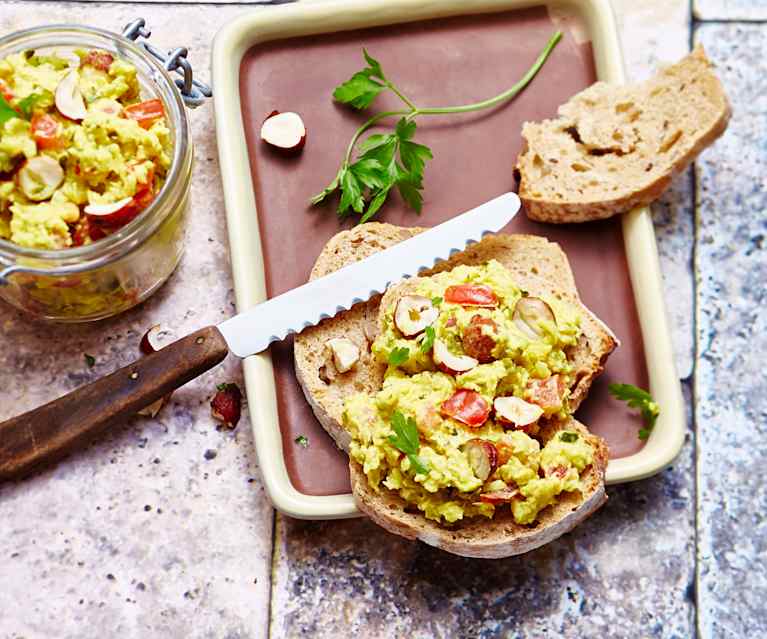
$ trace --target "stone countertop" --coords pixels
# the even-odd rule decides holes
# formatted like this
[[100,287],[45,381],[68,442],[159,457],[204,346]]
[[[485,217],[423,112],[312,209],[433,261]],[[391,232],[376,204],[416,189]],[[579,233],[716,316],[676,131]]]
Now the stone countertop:
[[[262,488],[246,412],[234,433],[216,430],[207,405],[217,382],[242,380],[234,360],[184,387],[155,420],[141,418],[72,459],[25,482],[0,487],[0,638],[180,637],[576,637],[604,635],[618,637],[738,637],[767,631],[762,603],[767,593],[767,495],[760,474],[767,426],[767,395],[761,362],[767,349],[763,307],[767,277],[764,247],[766,197],[763,77],[766,34],[762,2],[695,0],[693,21],[687,0],[615,1],[628,70],[633,78],[646,77],[658,62],[682,57],[693,41],[702,41],[723,74],[736,114],[728,132],[653,208],[679,372],[688,404],[689,430],[686,445],[674,466],[649,480],[610,488],[608,505],[574,532],[528,555],[501,561],[470,561],[391,536],[365,520],[306,522],[275,515]],[[97,326],[34,326],[7,306],[1,305],[0,419],[27,410],[133,359],[143,330],[157,322],[182,335],[231,313],[233,297],[210,104],[191,114],[197,156],[187,254],[171,282],[141,307]],[[246,3],[157,2],[148,3],[7,1],[0,3],[2,33],[43,23],[80,22],[115,30],[139,14],[147,19],[159,44],[190,46],[192,62],[204,78],[213,34],[224,22],[254,8]],[[86,366],[84,352],[96,357],[94,368]]]

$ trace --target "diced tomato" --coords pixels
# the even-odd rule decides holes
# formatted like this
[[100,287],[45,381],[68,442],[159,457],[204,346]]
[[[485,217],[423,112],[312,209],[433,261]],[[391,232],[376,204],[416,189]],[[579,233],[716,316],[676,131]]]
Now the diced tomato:
[[493,505],[508,503],[516,499],[520,499],[523,497],[517,488],[508,488],[507,489],[480,494],[480,500],[485,503],[495,504]]
[[102,71],[108,71],[114,59],[112,55],[106,51],[92,50],[84,57],[82,64],[91,66]]
[[35,114],[31,121],[32,134],[36,142],[39,149],[54,149],[61,148],[64,141],[60,134],[61,132],[61,125],[55,118],[48,114]]
[[152,99],[136,104],[124,108],[123,112],[126,118],[132,119],[138,122],[141,127],[147,129],[157,120],[164,117],[164,108],[161,100],[157,99]]
[[480,394],[475,391],[466,389],[459,389],[448,399],[441,404],[441,412],[445,415],[465,424],[471,427],[478,427],[485,423],[490,413],[490,405]]
[[493,290],[489,286],[483,285],[464,284],[451,286],[446,289],[444,297],[447,302],[459,304],[465,306],[494,307],[498,306],[498,299]]
[[559,375],[553,375],[545,379],[532,379],[528,382],[526,395],[531,402],[537,404],[547,412],[554,412],[562,408],[563,402],[563,398],[566,388],[564,379]]
[[77,247],[86,244],[88,239],[92,241],[96,241],[105,237],[107,233],[98,225],[90,223],[90,219],[86,216],[82,216],[75,224],[70,227],[73,241],[73,247]]
[[5,81],[0,79],[0,92],[7,102],[9,102],[15,97]]

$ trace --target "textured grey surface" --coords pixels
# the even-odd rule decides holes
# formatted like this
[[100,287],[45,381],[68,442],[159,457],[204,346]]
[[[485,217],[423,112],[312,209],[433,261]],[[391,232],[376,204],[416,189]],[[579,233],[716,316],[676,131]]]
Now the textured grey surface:
[[701,20],[762,20],[767,19],[767,0],[694,0],[694,16]]
[[[234,361],[180,390],[156,420],[141,419],[75,458],[22,484],[0,486],[0,638],[183,637],[266,637],[308,637],[692,637],[760,636],[766,629],[762,603],[767,595],[767,496],[761,477],[767,405],[762,359],[767,349],[764,315],[766,218],[765,25],[711,25],[702,26],[697,35],[723,71],[737,113],[725,138],[703,155],[696,170],[698,210],[693,214],[692,175],[680,177],[653,210],[678,367],[698,439],[692,430],[675,466],[644,482],[609,488],[609,505],[571,534],[527,556],[500,561],[466,560],[393,537],[364,520],[317,523],[279,518],[272,547],[272,512],[258,476],[247,412],[235,434],[216,431],[207,404],[216,382],[241,379]],[[40,327],[0,305],[0,418],[28,409],[132,359],[142,330],[158,321],[179,336],[231,313],[233,299],[210,105],[191,114],[197,153],[187,256],[169,284],[147,303],[117,319],[82,327]],[[115,29],[139,15],[147,18],[159,45],[189,45],[196,69],[207,80],[209,44],[218,25],[254,7],[152,0],[148,3],[0,2],[0,32],[48,22],[82,22]],[[643,78],[661,61],[681,57],[689,44],[689,4],[686,0],[614,1],[630,77]],[[765,2],[696,0],[696,13],[705,17],[765,17]],[[93,370],[83,363],[86,351],[97,358]]]
[[573,532],[532,553],[503,560],[474,560],[452,556],[423,544],[396,538],[367,521],[305,522],[278,517],[273,583],[271,633],[272,638],[366,636],[385,638],[598,637],[691,637],[694,633],[694,539],[692,445],[688,442],[676,464],[656,477],[638,483],[611,488],[609,504]]
[[716,59],[726,61],[719,66],[733,102],[734,118],[723,140],[701,157],[697,166],[698,188],[698,233],[696,265],[699,295],[698,320],[698,371],[696,381],[696,420],[698,429],[699,613],[702,636],[747,637],[767,632],[764,604],[767,593],[767,489],[764,480],[764,460],[767,438],[767,385],[764,362],[767,351],[767,322],[764,311],[767,300],[767,257],[764,237],[767,232],[767,97],[765,93],[767,34],[764,25],[712,24],[699,27],[696,37]]
[[[454,557],[424,545],[395,538],[366,521],[301,522],[278,516],[272,598],[271,634],[274,638],[351,636],[476,638],[505,637],[688,637],[695,634],[695,553],[693,436],[691,432],[676,465],[650,480],[608,489],[610,500],[605,508],[566,537],[522,557],[480,561]],[[693,241],[692,193],[690,176],[683,176],[653,210],[680,375],[690,377],[693,365],[693,281],[691,260]],[[628,74],[636,79],[648,76],[660,60],[673,61],[688,52],[689,14],[687,3],[663,1],[637,7],[628,2],[614,3],[622,30]]]
[[[137,418],[127,428],[72,459],[26,482],[0,487],[0,637],[89,639],[99,637],[262,637],[266,632],[273,513],[259,481],[247,412],[235,433],[217,432],[207,404],[218,381],[240,381],[240,366],[234,359],[178,391],[156,420]],[[59,327],[35,325],[5,305],[0,305],[2,344],[0,355],[0,419],[27,410],[137,357],[139,336],[151,325],[158,322],[180,336],[232,313],[233,301],[223,209],[210,104],[191,113],[196,154],[186,256],[171,281],[144,305],[118,318],[93,325]],[[241,12],[243,8],[154,6],[145,14],[154,28],[153,40],[168,47],[181,43],[192,47],[192,60],[206,77],[211,35],[221,23]],[[108,28],[123,25],[138,12],[129,5],[25,2],[0,4],[0,32],[48,22],[80,22]],[[97,358],[92,370],[85,365],[84,352]]]
[[[692,264],[694,225],[691,170],[687,175],[677,178],[661,199],[652,205],[653,216],[664,284],[666,305],[671,328],[677,371],[680,378],[686,379],[692,374],[694,353],[693,332],[694,301]],[[677,60],[689,51],[689,5],[687,1],[671,0],[655,0],[637,3],[624,1],[613,3],[621,32],[625,64],[631,80],[641,80],[650,76],[659,65]]]

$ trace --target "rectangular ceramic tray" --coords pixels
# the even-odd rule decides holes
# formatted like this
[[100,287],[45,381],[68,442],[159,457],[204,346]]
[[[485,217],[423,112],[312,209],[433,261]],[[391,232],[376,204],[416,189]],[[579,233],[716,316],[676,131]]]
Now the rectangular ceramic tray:
[[[490,14],[496,36],[509,16],[518,16],[525,29],[540,29],[540,10],[528,9],[542,4],[517,0],[359,0],[352,2],[304,2],[251,12],[225,26],[216,36],[213,54],[217,135],[238,311],[243,311],[301,281],[319,249],[338,226],[328,226],[332,213],[324,209],[293,220],[294,206],[274,217],[274,201],[295,199],[297,172],[302,165],[264,157],[254,137],[254,123],[274,109],[290,110],[314,104],[310,118],[322,118],[320,127],[309,124],[308,144],[301,162],[334,163],[354,121],[330,102],[331,89],[351,73],[298,90],[291,96],[284,95],[285,81],[274,80],[313,62],[319,68],[335,62],[319,56],[318,43],[330,42],[344,52],[344,61],[353,55],[352,72],[361,65],[359,32],[385,48],[400,31],[411,45],[414,36],[454,27],[483,47],[482,30]],[[662,409],[657,425],[644,447],[609,462],[606,482],[610,484],[648,477],[672,463],[683,442],[685,425],[681,391],[675,370],[664,305],[655,237],[649,209],[637,209],[616,220],[573,228],[536,225],[525,220],[522,212],[513,224],[513,232],[534,232],[561,243],[569,254],[584,301],[621,334],[633,334],[637,338],[611,358],[608,367],[629,352],[642,363],[622,362],[629,376],[618,379],[648,386]],[[297,406],[295,384],[289,371],[290,343],[244,360],[245,382],[258,459],[267,492],[276,508],[289,515],[304,518],[338,518],[358,515],[351,495],[329,488],[316,490],[295,473],[297,447],[291,442],[294,434],[311,428],[315,435],[300,462],[321,474],[324,464],[338,468],[338,454],[314,422],[305,406]],[[563,43],[574,56],[586,50],[594,57],[588,71],[598,79],[619,83],[625,81],[615,23],[608,0],[580,0],[547,5],[547,17],[567,32]],[[543,109],[547,113],[581,87],[567,89],[568,69],[542,94],[546,67],[513,107],[537,117],[536,95],[557,100]],[[609,250],[618,251],[626,278],[612,277],[611,286],[621,281],[623,301],[600,299],[596,282],[584,282],[584,273],[598,273]],[[401,224],[439,223],[427,210],[422,218],[396,210],[385,214],[383,220]],[[607,402],[604,379],[592,394],[599,400],[585,406],[585,422]],[[454,215],[498,193],[483,194],[481,178],[466,183],[479,185]],[[272,68],[253,72],[253,47],[265,49]],[[394,49],[379,54],[385,67],[399,64]],[[314,254],[301,256],[301,234],[309,234]],[[508,85],[507,59],[498,73],[497,91]],[[438,147],[448,134],[444,130],[432,141],[427,127],[425,143]],[[365,33],[358,30],[387,25],[403,25]],[[400,59],[397,76],[413,62]],[[312,176],[320,188],[327,166],[322,166],[322,177]],[[303,264],[292,269],[293,255]],[[477,136],[483,124],[477,123],[473,132]],[[497,168],[510,174],[510,165]],[[454,65],[445,72],[462,71]]]

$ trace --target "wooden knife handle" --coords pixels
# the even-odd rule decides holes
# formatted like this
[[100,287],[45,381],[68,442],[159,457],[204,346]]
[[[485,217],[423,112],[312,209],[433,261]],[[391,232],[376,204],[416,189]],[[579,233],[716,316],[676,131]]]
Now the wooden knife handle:
[[22,477],[40,465],[56,460],[69,453],[82,448],[108,430],[163,396],[220,363],[228,355],[228,347],[217,327],[210,326],[185,337],[109,375],[76,390],[39,408],[0,423],[0,481]]

